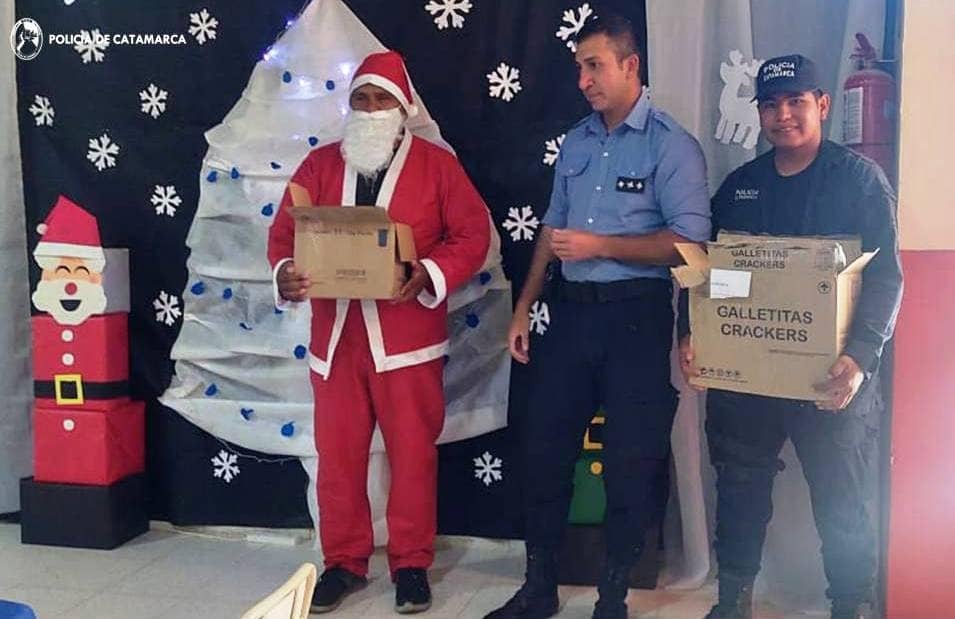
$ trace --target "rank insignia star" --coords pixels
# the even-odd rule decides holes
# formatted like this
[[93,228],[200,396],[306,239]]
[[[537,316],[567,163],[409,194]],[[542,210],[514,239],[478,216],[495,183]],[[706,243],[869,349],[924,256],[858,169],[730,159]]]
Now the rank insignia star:
[[616,184],[617,191],[628,193],[643,193],[645,185],[645,179],[640,178],[618,177]]

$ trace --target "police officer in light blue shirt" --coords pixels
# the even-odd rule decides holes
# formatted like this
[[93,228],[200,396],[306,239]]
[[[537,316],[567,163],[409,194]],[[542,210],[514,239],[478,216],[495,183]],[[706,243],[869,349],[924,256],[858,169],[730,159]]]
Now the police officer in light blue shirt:
[[[605,413],[603,464],[607,501],[606,520],[607,562],[593,616],[597,619],[625,619],[629,572],[640,553],[651,515],[663,508],[653,504],[651,486],[667,466],[670,433],[678,395],[670,383],[670,354],[673,328],[672,291],[668,266],[680,262],[673,243],[706,241],[710,234],[710,211],[704,160],[698,143],[670,117],[652,106],[648,90],[641,90],[641,61],[631,24],[621,17],[606,14],[587,23],[577,37],[576,62],[579,68],[579,87],[595,111],[568,131],[556,164],[552,197],[524,288],[516,305],[509,335],[511,353],[518,362],[531,364],[532,384],[526,422],[526,582],[512,598],[485,619],[543,619],[557,613],[557,557],[572,495],[572,474],[586,427],[600,407]],[[546,271],[553,258],[560,259],[560,270],[549,286],[550,326],[530,354],[528,310],[544,291]]]
[[[704,160],[698,143],[668,115],[652,106],[649,89],[643,88],[636,102],[612,130],[605,123],[603,112],[595,112],[578,123],[567,133],[557,161],[554,185],[549,208],[543,219],[556,238],[554,253],[563,260],[562,273],[567,280],[577,282],[610,282],[635,278],[671,279],[668,266],[674,262],[673,242],[705,239],[710,229],[709,209]],[[636,235],[646,238],[595,238],[602,237],[632,237]]]

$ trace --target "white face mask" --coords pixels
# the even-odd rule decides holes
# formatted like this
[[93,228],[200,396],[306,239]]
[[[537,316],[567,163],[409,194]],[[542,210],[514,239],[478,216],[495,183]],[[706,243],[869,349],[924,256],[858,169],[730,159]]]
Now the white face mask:
[[404,117],[400,108],[370,112],[351,110],[347,117],[341,149],[344,160],[364,176],[372,176],[389,165],[394,151],[395,145],[404,124]]

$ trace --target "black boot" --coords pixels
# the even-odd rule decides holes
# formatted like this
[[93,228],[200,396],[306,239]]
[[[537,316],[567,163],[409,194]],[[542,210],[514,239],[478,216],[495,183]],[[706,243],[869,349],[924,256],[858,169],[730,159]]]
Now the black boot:
[[834,600],[832,604],[830,619],[873,619],[876,618],[871,605],[867,602]]
[[528,550],[525,582],[513,597],[508,600],[503,606],[486,615],[483,619],[546,619],[555,615],[559,609],[559,603],[557,585],[557,553]]
[[591,619],[627,619],[627,607],[626,600],[629,590],[629,584],[630,566],[609,562],[598,586],[599,596]]
[[753,609],[753,581],[720,575],[718,584],[719,588],[718,603],[710,611],[704,619],[752,619]]

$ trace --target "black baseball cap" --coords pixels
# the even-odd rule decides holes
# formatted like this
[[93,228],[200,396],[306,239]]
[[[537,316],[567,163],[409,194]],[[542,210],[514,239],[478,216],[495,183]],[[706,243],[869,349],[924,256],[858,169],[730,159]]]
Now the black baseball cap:
[[771,98],[778,93],[815,91],[821,87],[815,63],[808,58],[799,54],[794,54],[771,58],[767,60],[760,66],[756,80],[756,94],[753,100],[762,101]]

